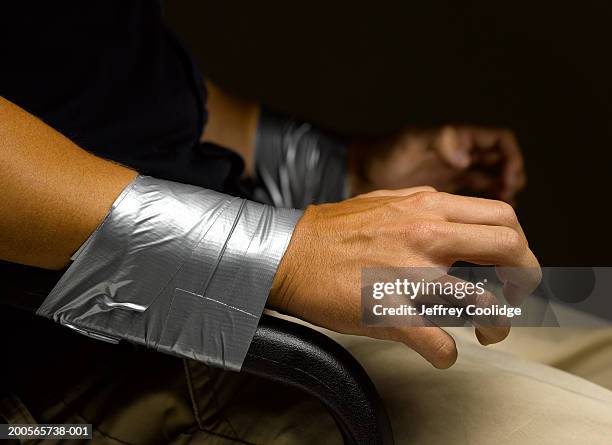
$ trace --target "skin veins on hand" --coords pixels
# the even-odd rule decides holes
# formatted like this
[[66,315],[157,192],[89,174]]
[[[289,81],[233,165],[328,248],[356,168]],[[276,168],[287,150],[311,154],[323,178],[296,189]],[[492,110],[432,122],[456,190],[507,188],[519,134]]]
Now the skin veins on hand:
[[[360,283],[361,269],[366,266],[393,267],[448,268],[458,260],[487,265],[508,266],[526,275],[521,277],[507,276],[503,280],[522,285],[519,294],[528,295],[539,283],[541,274],[538,262],[530,249],[512,207],[499,201],[453,195],[436,191],[430,187],[417,187],[408,189],[375,191],[335,204],[309,206],[298,224],[275,277],[268,302],[272,307],[315,324],[340,332],[400,341],[419,352],[436,367],[445,368],[453,364],[457,353],[454,339],[441,328],[426,324],[422,327],[398,328],[369,327],[361,324]],[[508,335],[508,327],[477,326],[476,335],[482,344],[498,343]],[[492,306],[495,296],[488,294],[480,302]]]
[[[436,325],[418,328],[384,328],[362,327],[360,319],[358,287],[360,270],[365,265],[388,267],[424,266],[447,267],[460,260],[484,264],[539,270],[539,265],[529,247],[511,206],[499,201],[440,193],[430,186],[408,187],[417,184],[435,184],[445,191],[467,186],[509,198],[525,184],[521,157],[513,135],[505,131],[465,127],[445,127],[437,130],[408,130],[390,138],[352,146],[349,164],[354,192],[371,191],[342,202],[309,206],[298,223],[275,277],[267,304],[282,311],[336,331],[399,341],[416,350],[436,367],[445,368],[455,362],[457,351],[452,337]],[[0,98],[0,180],[6,204],[0,208],[0,259],[46,268],[57,269],[64,267],[72,255],[104,218],[115,199],[137,174],[132,170],[89,154],[30,114]],[[242,155],[251,172],[259,106],[232,97],[210,85],[210,121],[202,139],[232,147]],[[508,328],[477,326],[476,335],[482,344],[498,342],[508,334]],[[494,183],[486,176],[490,167],[503,172],[501,183]],[[540,279],[536,274],[521,282],[533,285]]]

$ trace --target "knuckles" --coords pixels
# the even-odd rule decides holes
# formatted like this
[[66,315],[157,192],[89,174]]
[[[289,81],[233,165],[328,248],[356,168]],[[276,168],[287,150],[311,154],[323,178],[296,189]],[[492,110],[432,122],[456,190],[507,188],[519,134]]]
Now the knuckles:
[[496,212],[500,221],[503,225],[510,226],[516,226],[518,223],[518,219],[514,209],[511,205],[505,202],[501,201],[494,201],[497,208]]
[[414,194],[407,197],[406,204],[414,208],[421,210],[428,210],[436,207],[440,200],[440,195],[443,193],[432,191],[423,191]]
[[514,255],[518,255],[522,254],[526,247],[526,243],[524,239],[518,232],[513,229],[505,227],[500,227],[498,231],[497,238],[496,242],[499,250],[502,251],[507,252]]
[[426,220],[417,220],[406,224],[403,229],[404,236],[411,244],[415,244],[423,248],[426,248],[430,246],[437,240],[441,238],[445,232],[443,224],[441,221]]

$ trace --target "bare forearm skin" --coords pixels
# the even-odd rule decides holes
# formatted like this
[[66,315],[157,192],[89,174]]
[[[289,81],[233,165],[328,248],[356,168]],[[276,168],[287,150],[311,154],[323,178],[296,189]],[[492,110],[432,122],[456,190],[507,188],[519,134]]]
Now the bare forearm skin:
[[245,163],[245,174],[252,175],[254,168],[254,152],[257,127],[260,111],[260,107],[255,103],[237,97],[225,92],[210,82],[205,82],[208,93],[207,107],[208,113],[208,121],[201,138],[204,142],[211,142],[233,150],[241,155]]
[[82,149],[35,117],[0,96],[0,259],[50,269],[61,269],[68,263],[71,256],[103,220],[114,200],[136,175],[135,171],[95,156]]
[[[0,96],[0,260],[13,262],[51,269],[61,269],[67,265],[71,256],[101,222],[116,198],[138,173],[130,169],[90,154],[38,119]],[[232,96],[207,82],[209,119],[202,139],[233,149],[244,158],[247,175],[253,171],[253,155],[259,108],[256,104]]]

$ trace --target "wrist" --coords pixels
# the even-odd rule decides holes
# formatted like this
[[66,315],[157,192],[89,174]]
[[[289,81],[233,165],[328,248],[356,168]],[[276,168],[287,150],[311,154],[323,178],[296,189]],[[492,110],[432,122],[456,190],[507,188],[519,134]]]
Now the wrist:
[[[114,342],[126,340],[172,354],[192,358],[229,369],[239,369],[244,358],[267,299],[274,276],[302,212],[290,209],[279,209],[190,185],[139,176],[116,199],[102,224],[73,256],[73,262],[38,310],[38,314],[55,320],[86,335]],[[222,333],[223,342],[216,341]]]
[[309,123],[264,110],[259,117],[255,151],[255,196],[257,200],[279,207],[303,208],[311,204],[340,201],[346,198],[346,144],[340,138]]
[[302,275],[310,266],[312,262],[307,252],[312,251],[312,241],[309,234],[313,233],[312,222],[316,213],[317,206],[309,206],[305,210],[303,215],[297,223],[285,252],[281,259],[277,270],[273,280],[268,299],[267,306],[277,311],[301,318],[303,315],[303,308],[298,293],[295,288],[296,283],[302,282]]

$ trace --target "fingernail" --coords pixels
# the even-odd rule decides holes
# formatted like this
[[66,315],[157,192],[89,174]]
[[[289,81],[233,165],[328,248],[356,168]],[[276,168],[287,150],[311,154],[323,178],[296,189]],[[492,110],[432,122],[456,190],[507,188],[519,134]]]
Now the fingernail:
[[491,342],[489,342],[487,336],[480,331],[481,330],[476,329],[475,334],[476,332],[476,336],[479,342],[482,346],[487,346],[491,344]]

